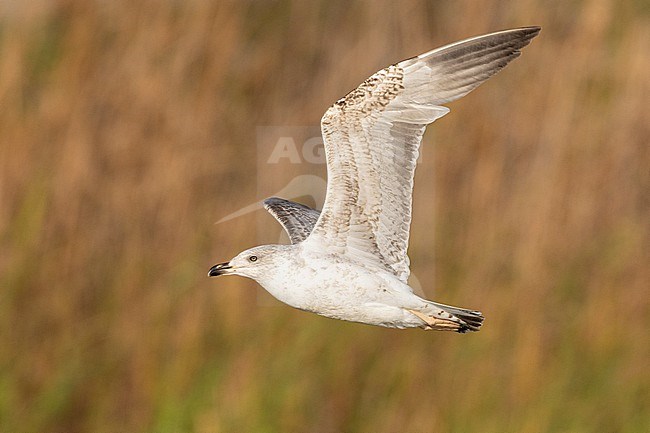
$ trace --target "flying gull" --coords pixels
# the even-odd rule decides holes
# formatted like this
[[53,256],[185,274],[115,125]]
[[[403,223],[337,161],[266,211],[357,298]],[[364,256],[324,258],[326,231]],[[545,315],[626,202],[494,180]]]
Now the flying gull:
[[209,277],[232,274],[252,278],[279,300],[296,308],[332,318],[394,328],[420,327],[427,330],[478,331],[484,318],[480,312],[436,303],[417,296],[407,282],[410,273],[407,252],[411,214],[413,181],[419,146],[426,126],[450,111],[443,105],[464,96],[519,56],[521,51],[540,31],[540,27],[526,27],[497,32],[460,41],[389,66],[373,75],[327,110],[321,121],[327,164],[328,181],[325,202],[321,212],[300,204],[274,197],[265,200],[264,206],[284,227],[291,241],[291,245],[264,245],[245,250],[228,262],[215,265],[209,270]]

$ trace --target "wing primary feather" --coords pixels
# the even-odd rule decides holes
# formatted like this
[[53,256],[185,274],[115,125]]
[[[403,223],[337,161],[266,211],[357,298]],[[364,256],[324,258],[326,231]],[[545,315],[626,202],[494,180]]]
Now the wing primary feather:
[[277,197],[270,197],[263,201],[264,207],[282,226],[287,233],[292,244],[302,242],[311,232],[320,214],[320,212],[305,205],[295,202]]

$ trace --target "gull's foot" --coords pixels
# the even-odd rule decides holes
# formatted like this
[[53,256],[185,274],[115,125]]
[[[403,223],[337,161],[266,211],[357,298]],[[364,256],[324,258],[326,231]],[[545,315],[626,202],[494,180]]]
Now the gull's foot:
[[416,316],[424,322],[421,327],[422,329],[427,330],[436,330],[455,331],[461,333],[467,332],[466,325],[462,324],[450,319],[445,319],[437,318],[415,310],[407,309],[408,311]]

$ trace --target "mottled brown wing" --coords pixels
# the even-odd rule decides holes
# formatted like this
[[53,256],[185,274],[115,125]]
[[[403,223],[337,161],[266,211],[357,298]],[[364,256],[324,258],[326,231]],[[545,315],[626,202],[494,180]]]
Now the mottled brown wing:
[[407,254],[410,224],[413,181],[419,145],[426,126],[450,110],[439,105],[464,96],[519,56],[521,48],[541,31],[537,26],[503,31],[469,39],[437,49],[388,67],[376,73],[327,110],[321,121],[327,159],[328,185],[323,211],[305,245],[321,248],[325,245],[329,249],[361,261],[366,265],[388,270],[405,282],[409,275],[409,260]]

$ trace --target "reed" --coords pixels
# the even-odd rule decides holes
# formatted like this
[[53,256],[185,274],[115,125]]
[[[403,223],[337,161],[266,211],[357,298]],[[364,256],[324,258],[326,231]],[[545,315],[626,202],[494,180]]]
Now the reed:
[[[11,0],[0,5],[0,432],[80,432],[279,431],[638,432],[650,431],[650,339],[650,265],[650,154],[650,80],[650,14],[644,1],[445,1],[356,2],[334,1],[53,1],[23,2]],[[435,123],[425,135],[422,161],[417,171],[411,250],[412,268],[428,294],[443,302],[482,309],[487,319],[481,333],[465,336],[374,328],[324,319],[271,302],[252,282],[236,278],[207,280],[208,266],[260,241],[253,229],[262,214],[251,214],[216,226],[213,222],[257,199],[256,126],[317,125],[324,109],[380,67],[454,40],[520,25],[542,25],[543,31],[518,60],[471,95],[450,105],[451,114]]]

